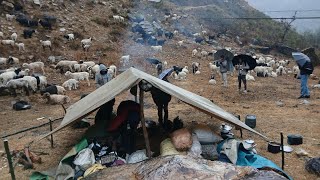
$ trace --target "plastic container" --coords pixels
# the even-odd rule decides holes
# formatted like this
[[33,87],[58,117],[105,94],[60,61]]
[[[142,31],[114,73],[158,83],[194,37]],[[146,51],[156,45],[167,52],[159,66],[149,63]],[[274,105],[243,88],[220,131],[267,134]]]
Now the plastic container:
[[256,126],[256,116],[254,115],[247,115],[245,119],[245,124],[252,128],[255,128]]

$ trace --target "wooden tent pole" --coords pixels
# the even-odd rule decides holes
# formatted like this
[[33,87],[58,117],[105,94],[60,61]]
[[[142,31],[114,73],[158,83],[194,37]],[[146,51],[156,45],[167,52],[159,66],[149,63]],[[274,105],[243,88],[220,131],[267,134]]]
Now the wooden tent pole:
[[142,123],[143,132],[146,146],[146,150],[148,158],[151,158],[151,152],[149,140],[148,133],[146,127],[144,115],[144,92],[140,87],[139,90],[139,97],[140,111],[141,125]]

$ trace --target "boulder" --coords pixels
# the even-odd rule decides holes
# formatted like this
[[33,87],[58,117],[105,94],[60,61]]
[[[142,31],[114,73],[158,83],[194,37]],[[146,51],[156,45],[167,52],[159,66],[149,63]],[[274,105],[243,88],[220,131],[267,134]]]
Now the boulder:
[[248,179],[252,180],[257,179],[266,179],[283,180],[288,179],[272,171],[258,170],[254,168],[250,167],[246,167],[236,166],[232,164],[223,162],[206,160],[201,158],[192,158],[191,156],[177,155],[171,156],[159,157],[139,163],[114,167],[106,168],[102,170],[92,174],[86,177],[86,179],[136,179],[141,180],[143,179],[148,180],[173,179],[177,180],[188,179]]

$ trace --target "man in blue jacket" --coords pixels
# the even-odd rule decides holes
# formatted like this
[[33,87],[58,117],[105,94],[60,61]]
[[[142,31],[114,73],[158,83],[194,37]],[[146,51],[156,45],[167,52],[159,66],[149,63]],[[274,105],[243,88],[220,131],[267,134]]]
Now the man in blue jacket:
[[107,68],[104,64],[100,64],[99,67],[99,69],[100,71],[96,73],[95,77],[96,87],[97,88],[101,87],[102,86],[106,83],[110,81],[112,78],[111,74],[107,72],[109,71],[108,70]]

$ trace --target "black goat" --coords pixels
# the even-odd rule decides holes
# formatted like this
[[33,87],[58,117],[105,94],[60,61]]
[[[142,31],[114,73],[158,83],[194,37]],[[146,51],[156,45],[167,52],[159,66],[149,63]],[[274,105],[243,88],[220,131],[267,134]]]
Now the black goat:
[[38,25],[38,21],[32,20],[28,20],[28,27],[37,27]]
[[169,39],[172,39],[174,35],[172,32],[168,31],[165,32],[165,37]]
[[35,33],[35,30],[31,29],[24,29],[23,34],[24,38],[27,39],[27,38],[31,38],[33,33]]
[[52,29],[52,25],[49,21],[43,20],[39,20],[39,22],[41,25],[43,27],[47,29],[53,30]]

